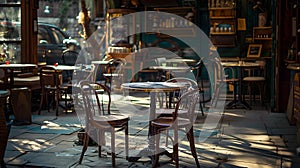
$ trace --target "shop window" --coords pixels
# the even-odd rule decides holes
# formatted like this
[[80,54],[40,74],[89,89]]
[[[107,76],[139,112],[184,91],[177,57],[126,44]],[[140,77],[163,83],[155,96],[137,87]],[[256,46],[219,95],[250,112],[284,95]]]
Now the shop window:
[[0,57],[0,63],[6,60],[8,60],[12,62],[20,62],[21,58],[21,31],[20,27],[21,23],[21,5],[20,0],[0,0]]

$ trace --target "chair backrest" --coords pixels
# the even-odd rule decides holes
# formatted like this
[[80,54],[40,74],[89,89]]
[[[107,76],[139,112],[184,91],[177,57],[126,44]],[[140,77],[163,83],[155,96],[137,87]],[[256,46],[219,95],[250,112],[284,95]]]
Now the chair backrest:
[[166,62],[166,58],[164,57],[159,57],[161,58],[157,58],[156,57],[155,62],[158,66],[162,66],[164,62],[165,64]]
[[203,80],[201,77],[203,69],[205,68],[204,63],[202,60],[198,60],[200,61],[195,65],[193,67],[196,71],[196,77],[195,75],[197,82],[198,80],[198,82]]
[[[174,99],[179,99],[182,95],[190,90],[198,90],[198,85],[196,81],[189,78],[179,77],[175,78],[173,78],[166,81],[167,82],[178,83],[182,83],[186,86],[182,88],[181,87],[180,91],[176,91],[172,92],[167,95],[166,99],[169,99],[169,100],[164,101],[166,102],[166,106],[167,108],[171,108],[171,104],[170,103],[168,104],[170,100],[170,98]],[[163,95],[160,94],[159,97],[160,95],[160,107],[163,107],[164,100]]]
[[9,80],[8,82],[9,74],[8,69],[0,69],[0,89],[4,90],[9,88]]
[[265,67],[266,65],[266,61],[264,60],[258,60],[254,62],[259,64],[259,73],[258,71],[259,74],[258,75],[265,77],[266,75],[266,71]]
[[62,72],[60,70],[56,70],[52,67],[50,67],[44,66],[46,67],[42,67],[40,71],[40,84],[42,89],[44,89],[46,87],[59,87],[62,83]]
[[86,116],[86,121],[94,121],[95,117],[104,115],[108,115],[110,114],[110,110],[111,100],[110,91],[105,85],[98,83],[93,83],[89,81],[81,81],[80,84],[81,91],[83,98],[84,109]]
[[224,77],[227,79],[236,79],[237,77],[237,70],[236,70],[232,67],[225,67],[223,68],[224,70],[224,74],[225,72]]
[[256,77],[265,77],[266,75],[266,69],[265,71],[266,61],[264,60],[256,60],[255,63],[256,63],[260,66],[256,67],[243,70],[246,71],[248,73],[247,76]]
[[174,82],[172,83],[176,82],[183,83],[187,86],[185,87],[184,87],[182,91],[185,91],[189,89],[198,89],[198,85],[196,81],[192,79],[183,77],[176,77],[178,78],[173,78],[166,81],[167,82]]
[[62,55],[63,63],[65,65],[71,65],[71,66],[75,65],[78,57],[78,52],[73,50],[65,50]]
[[186,117],[190,120],[191,124],[192,124],[195,119],[195,107],[199,99],[199,91],[196,89],[192,89],[194,90],[189,90],[180,96],[179,100],[176,105],[175,110],[175,111],[173,114],[173,119],[175,122],[178,116],[179,110],[182,110],[187,111],[187,115],[183,115]]

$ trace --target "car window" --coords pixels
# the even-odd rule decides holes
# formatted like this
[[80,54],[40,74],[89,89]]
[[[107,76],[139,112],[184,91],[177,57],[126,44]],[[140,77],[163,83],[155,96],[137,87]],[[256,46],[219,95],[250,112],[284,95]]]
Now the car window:
[[38,38],[37,36],[38,40],[38,43],[41,44],[48,44],[52,43],[51,40],[51,39],[47,31],[47,29],[41,26],[39,26],[38,31]]
[[55,43],[58,44],[62,43],[65,38],[67,38],[62,34],[63,33],[58,30],[59,29],[52,28],[51,29],[54,39]]

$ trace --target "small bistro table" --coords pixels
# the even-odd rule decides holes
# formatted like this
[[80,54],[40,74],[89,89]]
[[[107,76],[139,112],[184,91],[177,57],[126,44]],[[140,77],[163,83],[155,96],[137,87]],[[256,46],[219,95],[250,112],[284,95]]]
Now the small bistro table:
[[56,70],[67,71],[77,70],[81,68],[78,66],[64,65],[56,65],[58,66],[52,65],[47,65],[45,66],[52,67]]
[[[185,77],[188,72],[190,72],[191,68],[188,66],[150,66],[149,69],[158,70],[159,70],[165,73],[166,80],[170,79],[172,74],[176,77]],[[180,76],[175,76],[178,75]]]
[[[131,157],[130,156],[129,161],[133,161],[133,162],[138,160],[143,156],[148,156],[150,157],[152,162],[154,162],[154,138],[151,136],[153,135],[150,127],[151,123],[151,121],[155,118],[156,106],[156,93],[180,91],[185,85],[181,83],[158,82],[133,82],[131,83],[124,83],[121,85],[121,89],[126,90],[137,92],[146,92],[150,93],[150,102],[149,121],[148,144],[148,148],[143,149],[137,156],[138,157]],[[161,154],[165,154],[169,157],[172,158],[171,154],[166,151],[165,151]]]
[[32,68],[33,69],[37,67],[37,65],[35,64],[0,64],[0,68],[5,69],[6,71],[6,69],[10,70],[10,86],[12,87],[14,83],[14,71],[18,69],[28,68]]
[[244,76],[243,75],[243,70],[246,68],[255,68],[261,66],[257,63],[247,62],[241,61],[243,62],[222,62],[222,66],[227,67],[234,67],[238,69],[238,80],[239,78],[238,85],[238,99],[236,100],[234,100],[228,104],[227,105],[228,108],[230,108],[234,106],[236,107],[241,106],[244,108],[251,110],[251,108],[249,104],[245,101],[242,98],[243,93],[242,92],[242,81]]

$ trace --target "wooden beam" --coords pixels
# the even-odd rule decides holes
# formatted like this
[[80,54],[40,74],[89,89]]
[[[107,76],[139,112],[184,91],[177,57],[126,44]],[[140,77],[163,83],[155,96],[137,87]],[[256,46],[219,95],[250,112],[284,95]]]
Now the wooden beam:
[[21,45],[21,63],[37,63],[37,14],[38,0],[22,0],[21,5],[21,36],[22,40]]

